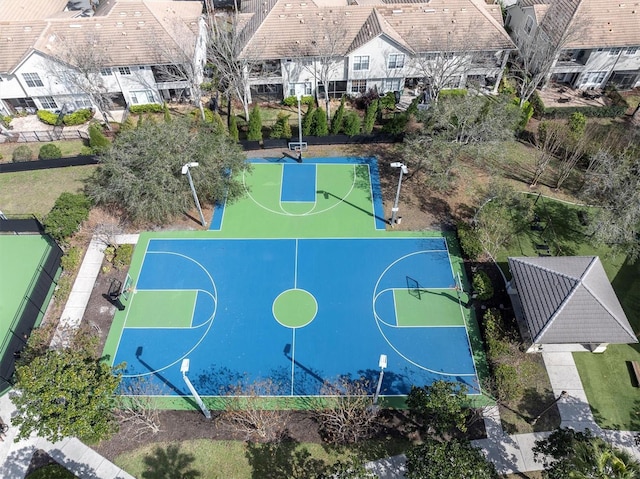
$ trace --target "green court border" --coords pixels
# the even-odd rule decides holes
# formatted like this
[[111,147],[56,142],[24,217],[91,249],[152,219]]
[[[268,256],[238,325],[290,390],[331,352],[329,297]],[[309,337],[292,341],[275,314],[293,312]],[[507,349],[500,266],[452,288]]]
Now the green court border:
[[[273,222],[267,218],[261,223],[269,228],[259,235],[238,236],[238,231],[225,229],[226,218],[220,231],[181,231],[147,232],[141,234],[133,255],[129,273],[136,284],[150,239],[209,239],[214,238],[237,239],[266,238],[378,238],[437,238],[444,237],[447,242],[451,266],[455,276],[459,274],[463,284],[463,289],[460,293],[461,304],[467,304],[469,300],[470,283],[466,275],[459,245],[455,233],[450,231],[410,231],[376,230],[373,217],[367,214],[370,221],[368,228],[359,227],[355,232],[349,227],[338,236],[334,228],[327,228],[325,222],[326,216],[314,215],[322,220],[312,222],[317,224],[301,229],[293,228],[286,222]],[[465,323],[480,385],[489,377],[489,370],[475,313],[467,308],[462,308]],[[264,407],[287,407],[287,409],[309,409],[309,398],[288,397],[274,398],[264,398]],[[116,313],[104,349],[107,356],[115,354],[123,327],[125,315]],[[163,397],[155,397],[158,407],[169,409],[198,409],[191,398]],[[495,400],[481,391],[468,391],[473,395],[468,396],[470,407],[481,407],[495,404]],[[354,215],[363,215],[363,211],[358,211],[359,204],[352,205],[344,204],[344,211],[333,217],[332,224],[344,222],[349,225],[349,213],[344,214],[345,210]],[[379,402],[383,406],[402,408],[406,407],[405,398],[400,396],[385,397],[381,396]],[[227,216],[230,209],[232,214],[250,218],[240,202],[246,198],[224,208]],[[202,397],[206,405],[213,410],[224,408],[224,401],[219,398],[218,397]],[[368,206],[373,212],[373,205],[369,198]],[[128,307],[127,301],[122,302]]]

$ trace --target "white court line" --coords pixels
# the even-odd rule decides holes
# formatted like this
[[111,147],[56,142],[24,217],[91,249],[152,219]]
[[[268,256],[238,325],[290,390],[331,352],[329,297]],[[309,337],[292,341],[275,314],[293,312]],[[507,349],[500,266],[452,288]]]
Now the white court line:
[[295,363],[295,350],[296,328],[292,328],[292,347],[291,352],[292,350],[291,359],[291,396],[295,395],[294,394],[294,385]]

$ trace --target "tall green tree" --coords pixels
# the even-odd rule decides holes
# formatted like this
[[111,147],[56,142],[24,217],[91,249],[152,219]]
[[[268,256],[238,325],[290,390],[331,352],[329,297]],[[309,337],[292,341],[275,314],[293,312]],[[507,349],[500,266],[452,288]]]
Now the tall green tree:
[[251,111],[249,117],[249,121],[247,139],[251,141],[258,141],[262,140],[262,121],[260,107],[256,104]]
[[379,108],[379,101],[380,100],[376,99],[370,103],[366,110],[364,119],[363,132],[369,135],[373,130],[377,113]]
[[625,451],[615,448],[600,438],[593,436],[589,430],[583,432],[561,428],[552,432],[547,438],[537,441],[533,449],[535,460],[543,463],[548,479],[633,479],[640,478],[640,463]]
[[325,136],[329,133],[326,115],[322,108],[317,108],[314,114],[312,130],[312,134],[316,136]]
[[440,435],[450,432],[454,428],[465,433],[468,413],[466,406],[466,399],[467,387],[463,384],[456,383],[442,380],[438,380],[428,386],[420,387],[413,386],[407,398],[407,404],[409,412],[415,423],[420,424],[420,429]]
[[480,450],[472,446],[469,442],[454,439],[444,442],[429,438],[423,444],[412,447],[407,453],[407,479],[458,479],[462,478],[477,479],[498,479],[498,475],[493,464],[487,460]]
[[87,183],[86,192],[98,204],[120,210],[132,221],[142,223],[164,224],[176,216],[194,208],[193,197],[187,180],[181,172],[184,164],[190,162],[198,162],[199,166],[190,170],[200,202],[204,204],[212,204],[225,198],[231,201],[243,194],[244,189],[237,176],[229,173],[240,171],[246,167],[244,153],[229,137],[214,124],[194,124],[189,118],[177,119],[169,124],[145,122],[137,129],[125,131],[116,138],[111,149],[100,156],[100,166]]
[[311,134],[312,130],[313,122],[315,114],[315,108],[310,104],[306,112],[303,117],[302,122],[302,131],[303,135],[307,136]]
[[345,109],[345,105],[346,97],[343,95],[341,99],[340,105],[335,113],[331,122],[330,133],[333,135],[337,135],[342,131],[344,119]]
[[115,400],[115,393],[120,381],[120,367],[113,368],[98,355],[98,338],[80,330],[69,337],[69,347],[55,349],[29,343],[21,361],[16,368],[16,393],[11,399],[18,410],[11,422],[19,429],[16,439],[27,439],[33,432],[53,442],[66,437],[78,437],[82,439],[95,441],[109,437],[117,428],[114,414]]

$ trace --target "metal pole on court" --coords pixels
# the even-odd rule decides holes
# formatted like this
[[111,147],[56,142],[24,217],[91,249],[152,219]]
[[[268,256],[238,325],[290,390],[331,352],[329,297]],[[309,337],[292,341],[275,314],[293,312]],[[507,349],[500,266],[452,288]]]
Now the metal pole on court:
[[402,163],[398,162],[393,162],[390,166],[394,168],[399,168],[400,172],[398,184],[394,204],[392,211],[391,226],[393,227],[395,225],[397,218],[399,200],[401,189],[403,174],[407,174],[408,170],[406,166]]
[[302,159],[302,133],[303,135],[302,128],[301,106],[301,94],[299,93],[297,94],[298,112],[298,120],[299,142],[299,155],[298,157],[301,162]]
[[383,378],[384,376],[384,370],[387,366],[387,356],[383,354],[379,357],[379,362],[380,372],[379,377],[373,402],[373,405],[376,406],[380,392]]
[[190,360],[186,358],[182,360],[181,369],[183,378],[189,390],[206,418],[207,419],[211,419],[211,415],[209,410],[207,409],[202,400],[189,379],[187,375],[189,370]]
[[201,207],[193,182],[192,177],[190,173],[190,168],[199,166],[199,162],[192,162],[185,164],[182,168],[182,174],[187,176],[190,187],[193,195],[194,201],[196,205],[201,219],[201,223],[203,227],[207,225]]

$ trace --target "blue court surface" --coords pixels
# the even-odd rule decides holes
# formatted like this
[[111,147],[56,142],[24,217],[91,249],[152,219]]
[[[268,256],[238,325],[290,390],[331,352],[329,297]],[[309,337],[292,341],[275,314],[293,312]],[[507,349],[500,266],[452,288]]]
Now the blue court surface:
[[[223,395],[234,385],[270,378],[278,387],[277,396],[318,396],[324,382],[342,377],[367,378],[374,387],[379,374],[378,359],[382,353],[389,357],[381,393],[386,396],[407,395],[413,385],[425,385],[439,379],[468,383],[471,393],[478,393],[478,380],[464,320],[456,325],[440,323],[438,317],[430,317],[427,307],[423,323],[397,317],[408,289],[408,278],[424,289],[454,291],[456,285],[445,238],[393,237],[372,238],[274,239],[224,239],[220,238],[150,239],[126,314],[147,305],[170,303],[174,306],[153,308],[144,322],[126,317],[114,361],[127,363],[125,378],[146,377],[159,387],[164,395],[189,395],[179,369],[183,358],[190,358],[189,377],[202,397]],[[290,195],[298,200],[315,180],[312,172],[296,169],[291,173],[285,169],[283,175],[301,175],[293,182],[304,192],[281,191],[283,202]],[[287,303],[289,297],[307,298],[304,308],[297,302]]]

